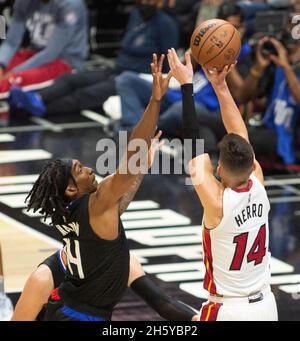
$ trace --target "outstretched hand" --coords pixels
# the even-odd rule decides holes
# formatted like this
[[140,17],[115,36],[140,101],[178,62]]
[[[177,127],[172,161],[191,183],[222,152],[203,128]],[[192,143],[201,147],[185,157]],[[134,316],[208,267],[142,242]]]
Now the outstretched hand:
[[237,63],[229,65],[224,66],[224,67],[222,71],[218,71],[217,68],[208,69],[204,68],[203,69],[205,73],[206,76],[211,83],[213,87],[218,87],[226,85],[226,78],[228,74],[232,71],[236,64]]
[[164,55],[161,55],[159,62],[156,54],[153,54],[153,60],[151,64],[151,70],[153,78],[153,83],[152,96],[155,100],[160,101],[165,94],[168,88],[170,80],[172,76],[171,70],[169,73],[166,78],[162,76],[162,72],[163,64],[165,57]]
[[193,74],[194,76],[193,67],[191,62],[191,58],[190,53],[186,52],[185,55],[185,65],[180,61],[176,52],[174,48],[168,50],[168,60],[169,64],[172,74],[181,85],[191,83],[193,83]]

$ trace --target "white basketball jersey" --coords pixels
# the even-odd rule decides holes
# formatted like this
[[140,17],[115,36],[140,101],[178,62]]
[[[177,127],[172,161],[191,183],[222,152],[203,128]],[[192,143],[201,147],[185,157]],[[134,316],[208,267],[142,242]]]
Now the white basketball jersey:
[[204,259],[206,271],[204,282],[204,288],[212,294],[218,294],[226,296],[246,296],[259,291],[270,284],[270,268],[269,235],[268,214],[270,209],[270,205],[265,188],[254,175],[251,175],[247,188],[234,190],[226,187],[223,197],[223,218],[220,224],[217,228],[210,230],[203,228],[203,241]]

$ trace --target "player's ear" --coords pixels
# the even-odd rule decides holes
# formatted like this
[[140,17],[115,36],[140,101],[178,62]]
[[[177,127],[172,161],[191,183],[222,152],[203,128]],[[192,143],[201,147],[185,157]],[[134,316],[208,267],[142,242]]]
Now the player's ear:
[[252,169],[254,173],[256,171],[257,167],[256,163],[254,161]]
[[77,196],[78,192],[78,189],[74,184],[70,183],[69,184],[65,191],[65,196],[69,198],[73,198]]
[[216,171],[218,176],[221,177],[222,169],[221,164],[220,166],[220,162],[217,167],[217,171]]

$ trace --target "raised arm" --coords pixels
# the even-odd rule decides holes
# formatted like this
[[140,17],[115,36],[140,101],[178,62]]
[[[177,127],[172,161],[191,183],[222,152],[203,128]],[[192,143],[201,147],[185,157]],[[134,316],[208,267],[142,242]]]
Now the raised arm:
[[[183,119],[183,138],[192,142],[192,151],[186,150],[185,148],[185,161],[189,162],[189,170],[192,181],[205,212],[204,216],[213,216],[217,218],[222,215],[222,207],[219,207],[220,197],[222,193],[222,186],[216,179],[214,176],[213,169],[209,155],[202,150],[197,150],[197,144],[200,138],[199,129],[194,101],[193,84],[193,68],[191,62],[190,54],[186,52],[185,59],[185,65],[181,63],[174,49],[170,49],[168,54],[168,58],[171,70],[173,75],[181,85],[183,108]],[[211,222],[205,217],[206,222],[212,226],[217,225],[215,221]]]
[[140,161],[138,165],[140,171],[133,173],[130,167],[130,162],[139,152],[138,148],[133,148],[133,144],[135,141],[140,142],[144,142],[146,147],[146,151],[148,151],[151,144],[151,140],[154,136],[160,109],[161,100],[168,88],[169,83],[171,76],[170,72],[166,78],[162,77],[162,70],[164,58],[163,54],[158,62],[157,57],[154,53],[151,67],[153,78],[153,84],[152,95],[148,105],[142,117],[134,129],[130,137],[125,154],[123,157],[115,174],[104,180],[100,185],[98,191],[99,197],[105,193],[105,201],[108,206],[115,205],[134,184],[142,172],[146,173],[148,168],[147,152],[142,155],[145,159]]
[[[221,112],[222,119],[226,130],[228,134],[233,133],[237,134],[241,136],[249,142],[249,138],[247,129],[240,112],[231,94],[226,81],[226,77],[231,71],[235,65],[231,65],[229,66],[225,66],[221,73],[216,70],[218,69],[209,69],[211,70],[204,69],[207,77],[211,83],[214,89],[219,101]],[[262,170],[258,162],[254,160],[256,167],[254,172],[258,179],[263,183],[264,179]]]
[[243,137],[249,142],[248,132],[240,112],[231,94],[226,81],[226,77],[231,70],[233,69],[234,65],[229,66],[225,66],[221,73],[216,70],[218,69],[212,69],[208,70],[204,69],[207,77],[211,83],[218,98],[220,106],[222,119],[227,133],[235,133]]
[[[194,158],[197,152],[196,144],[198,139],[200,139],[199,130],[195,106],[193,88],[193,79],[194,73],[190,53],[188,52],[185,53],[185,65],[180,61],[178,57],[174,48],[173,48],[168,51],[168,59],[171,71],[173,75],[180,84],[181,85],[182,99],[183,108],[182,111],[182,130],[183,138],[186,139],[192,140],[192,151],[191,155],[188,155],[189,157]],[[185,157],[189,154],[189,150],[185,150]]]
[[[132,183],[130,187],[120,200],[119,207],[119,215],[121,216],[125,211],[126,210],[130,203],[134,198],[144,178],[145,174],[141,173],[142,174],[137,175]],[[148,160],[149,164],[148,165],[150,169],[154,161],[155,155],[158,149],[163,145],[164,141],[160,142],[159,141],[160,136],[161,138],[162,133],[160,130],[156,135],[152,141],[151,146],[148,152]]]

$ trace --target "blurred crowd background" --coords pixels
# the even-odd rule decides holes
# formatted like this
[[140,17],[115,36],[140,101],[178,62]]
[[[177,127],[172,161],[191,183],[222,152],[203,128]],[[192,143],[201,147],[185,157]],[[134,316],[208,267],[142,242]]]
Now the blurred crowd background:
[[[151,95],[151,82],[150,65],[152,53],[165,54],[173,46],[181,57],[189,48],[191,35],[196,26],[207,19],[218,18],[229,21],[239,30],[242,40],[242,47],[236,68],[228,77],[228,84],[233,95],[249,128],[250,138],[258,158],[265,169],[293,173],[300,171],[300,132],[298,119],[300,111],[300,0],[224,0],[125,0],[121,1],[113,0],[0,0],[0,11],[7,25],[6,38],[0,41],[0,125],[5,126],[14,124],[25,117],[35,116],[49,118],[56,115],[75,115],[82,110],[92,110],[108,117],[111,121],[111,129],[115,132],[126,129],[130,131],[140,118]],[[205,141],[207,150],[214,156],[218,153],[217,144],[225,133],[221,120],[217,99],[200,66],[194,63],[195,73],[194,86],[196,106],[201,133]],[[179,85],[174,80],[163,102],[158,126],[168,138],[181,137],[181,94]],[[168,72],[167,62],[163,72]]]

